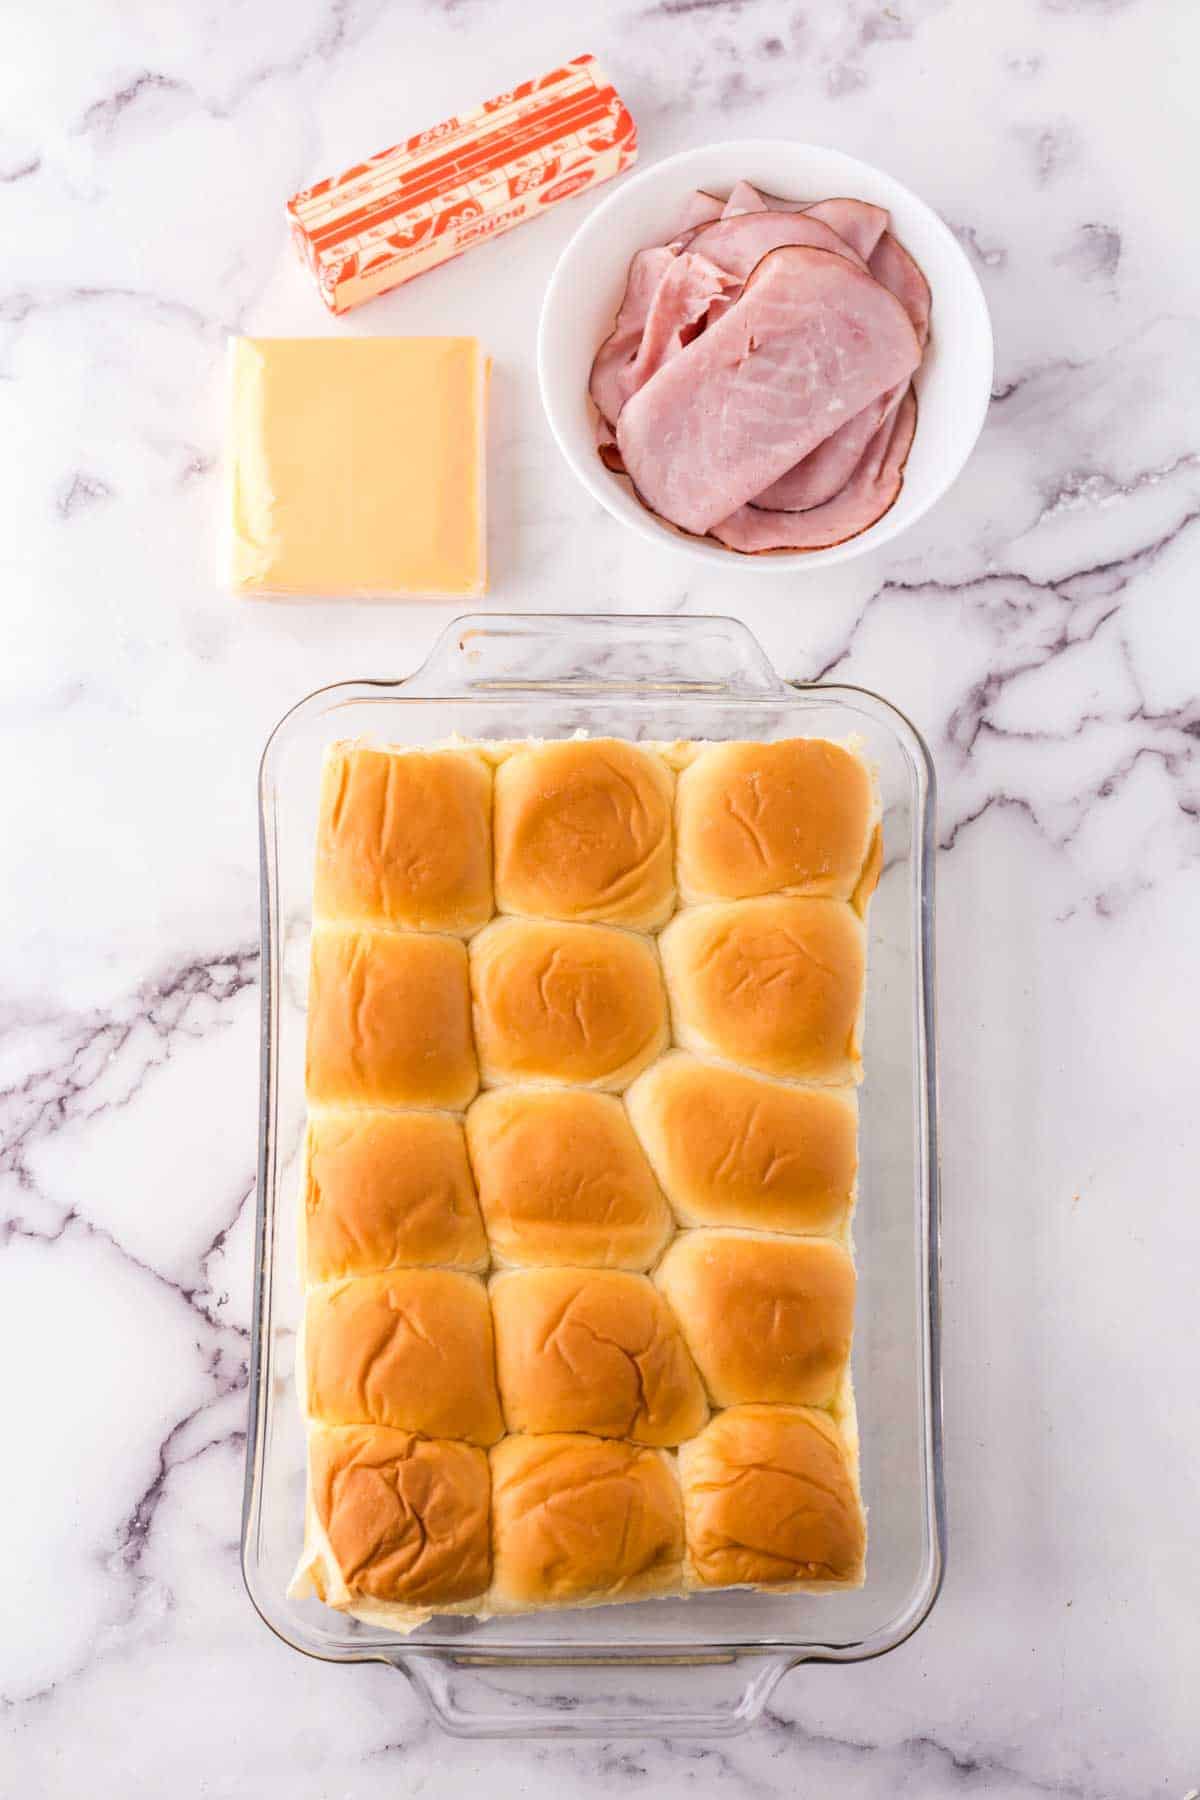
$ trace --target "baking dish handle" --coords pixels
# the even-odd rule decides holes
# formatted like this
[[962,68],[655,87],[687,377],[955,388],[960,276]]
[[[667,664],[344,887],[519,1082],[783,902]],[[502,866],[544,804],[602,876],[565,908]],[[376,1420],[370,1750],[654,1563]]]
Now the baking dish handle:
[[463,1738],[714,1737],[735,1735],[756,1721],[780,1677],[800,1659],[790,1655],[709,1656],[702,1653],[665,1658],[571,1659],[519,1663],[480,1657],[409,1656],[395,1662],[421,1696],[430,1713],[447,1732]]
[[444,697],[545,691],[602,693],[607,691],[774,698],[788,693],[753,634],[740,621],[726,617],[617,614],[477,614],[461,617],[443,631],[423,666],[400,686],[406,694]]

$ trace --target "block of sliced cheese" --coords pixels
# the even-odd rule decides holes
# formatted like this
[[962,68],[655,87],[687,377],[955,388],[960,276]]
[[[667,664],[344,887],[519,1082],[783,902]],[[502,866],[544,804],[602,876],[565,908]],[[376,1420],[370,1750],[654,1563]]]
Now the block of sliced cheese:
[[486,591],[485,510],[485,436],[488,359],[474,337],[230,340],[229,585],[240,594],[337,597],[476,596]]
[[314,273],[322,299],[333,313],[340,313],[542,213],[557,203],[618,174],[634,162],[638,143],[633,119],[593,56],[584,55],[382,151],[297,193],[286,205],[296,251]]

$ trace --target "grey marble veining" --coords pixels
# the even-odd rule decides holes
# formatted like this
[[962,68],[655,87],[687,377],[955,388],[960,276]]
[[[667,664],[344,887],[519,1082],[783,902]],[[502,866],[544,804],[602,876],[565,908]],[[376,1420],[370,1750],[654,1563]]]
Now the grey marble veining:
[[[561,11],[504,0],[133,7],[23,4],[0,73],[0,451],[4,475],[1,831],[6,849],[0,997],[0,1333],[6,1382],[7,1629],[0,1635],[0,1792],[13,1795],[428,1796],[652,1793],[1179,1800],[1200,1785],[1196,1139],[1200,813],[1200,257],[1192,241],[1199,18],[1177,0],[892,0],[640,0]],[[758,1728],[729,1741],[473,1745],[444,1738],[392,1672],[311,1664],[269,1637],[242,1593],[237,1556],[248,1356],[257,1073],[256,756],[277,717],[320,683],[413,669],[453,610],[439,605],[318,607],[234,603],[217,581],[224,337],[233,330],[273,333],[480,331],[496,358],[491,457],[495,607],[735,613],[785,674],[875,687],[914,718],[938,761],[949,1574],[938,1609],[909,1645],[874,1665],[799,1670],[777,1689]],[[286,245],[281,202],[302,183],[585,47],[605,58],[638,119],[645,161],[716,136],[795,134],[879,161],[940,208],[978,267],[997,327],[997,387],[982,443],[955,490],[922,524],[875,557],[804,579],[693,564],[627,534],[580,493],[543,427],[532,365],[539,295],[586,199],[334,324]]]

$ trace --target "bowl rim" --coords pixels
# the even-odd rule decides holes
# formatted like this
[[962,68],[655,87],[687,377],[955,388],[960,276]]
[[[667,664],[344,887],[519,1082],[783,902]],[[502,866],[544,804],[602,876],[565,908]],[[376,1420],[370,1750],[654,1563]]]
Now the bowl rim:
[[[537,331],[536,360],[541,405],[558,450],[586,491],[615,519],[647,541],[671,547],[708,564],[777,575],[828,568],[883,547],[923,518],[947,493],[963,471],[977,443],[988,412],[994,373],[994,335],[983,285],[957,237],[933,206],[888,171],[837,147],[778,137],[731,138],[685,149],[651,163],[620,183],[580,224],[560,252],[543,295]],[[604,222],[626,205],[630,196],[670,170],[682,171],[717,156],[760,155],[765,152],[820,156],[841,162],[849,179],[861,173],[913,207],[957,266],[983,354],[977,388],[966,388],[960,413],[968,421],[960,457],[933,479],[907,516],[896,519],[896,504],[864,531],[839,544],[817,550],[738,554],[715,542],[683,532],[639,506],[635,517],[613,502],[622,491],[597,457],[595,468],[577,454],[558,408],[557,388],[548,371],[550,329],[558,301],[580,247],[602,231]]]

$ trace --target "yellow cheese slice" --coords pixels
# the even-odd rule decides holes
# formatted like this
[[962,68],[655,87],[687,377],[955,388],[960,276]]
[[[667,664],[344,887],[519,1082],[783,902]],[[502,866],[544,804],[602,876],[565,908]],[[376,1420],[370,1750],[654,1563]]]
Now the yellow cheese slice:
[[230,585],[245,594],[323,596],[475,596],[486,591],[484,450],[488,361],[475,338],[231,339],[231,484]]

